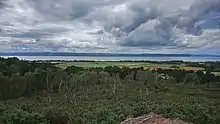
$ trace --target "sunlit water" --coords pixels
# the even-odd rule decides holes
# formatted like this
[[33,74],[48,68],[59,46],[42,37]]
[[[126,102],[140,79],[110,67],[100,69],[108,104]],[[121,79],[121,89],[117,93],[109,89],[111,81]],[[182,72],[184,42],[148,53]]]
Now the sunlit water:
[[154,61],[170,61],[175,60],[192,61],[220,61],[220,57],[121,57],[123,56],[117,57],[100,57],[94,56],[96,57],[88,56],[4,56],[4,58],[12,57],[16,57],[22,60],[31,60],[29,61],[38,60],[63,60],[67,61],[80,60],[87,60],[104,61],[124,61],[128,60],[135,61],[145,60]]

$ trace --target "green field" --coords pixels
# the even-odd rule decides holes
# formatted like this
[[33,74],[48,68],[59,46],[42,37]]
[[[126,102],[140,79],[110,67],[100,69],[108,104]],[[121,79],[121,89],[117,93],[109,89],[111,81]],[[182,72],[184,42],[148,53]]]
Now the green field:
[[[166,69],[175,69],[192,70],[203,70],[203,68],[197,67],[190,67],[183,64],[160,64],[145,62],[116,62],[118,61],[106,62],[99,61],[95,62],[66,62],[58,64],[56,66],[64,69],[70,66],[75,66],[87,68],[97,67],[101,67],[103,68],[107,66],[111,66],[128,67],[132,68],[143,67],[145,69],[159,69],[157,68]],[[172,66],[175,66],[179,68],[172,68]]]

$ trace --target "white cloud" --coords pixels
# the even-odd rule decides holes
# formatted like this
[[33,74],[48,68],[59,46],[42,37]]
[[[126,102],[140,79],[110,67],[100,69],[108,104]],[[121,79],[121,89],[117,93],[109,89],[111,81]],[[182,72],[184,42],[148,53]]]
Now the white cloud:
[[[11,51],[15,50],[22,51],[56,51],[91,52],[168,52],[188,52],[195,51],[202,52],[207,51],[216,52],[220,52],[217,50],[220,45],[220,33],[219,29],[203,29],[199,26],[206,21],[203,17],[213,11],[217,11],[219,14],[220,0],[134,0],[77,0],[8,0],[1,3],[0,10],[0,42],[2,51]],[[212,18],[218,19],[219,16]]]

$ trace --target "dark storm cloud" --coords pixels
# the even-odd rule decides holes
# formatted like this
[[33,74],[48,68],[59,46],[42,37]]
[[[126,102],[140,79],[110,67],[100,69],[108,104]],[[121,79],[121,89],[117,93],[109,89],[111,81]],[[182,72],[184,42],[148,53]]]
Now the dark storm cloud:
[[123,30],[127,33],[129,33],[133,31],[139,27],[143,24],[149,21],[150,20],[154,19],[158,17],[159,17],[160,13],[158,12],[159,11],[153,8],[148,9],[150,10],[146,10],[146,8],[140,8],[137,6],[132,6],[131,9],[134,13],[135,16],[133,17],[132,22],[129,26],[124,27]]
[[[146,48],[151,47],[164,46],[177,45],[175,46],[180,47],[184,46],[181,41],[177,42],[178,41],[175,37],[175,31],[174,29],[180,30],[187,34],[198,36],[202,35],[203,31],[203,29],[197,24],[201,19],[204,16],[215,10],[220,8],[220,1],[218,0],[208,1],[210,0],[204,0],[202,1],[197,1],[192,5],[190,6],[189,10],[181,10],[178,14],[178,12],[172,15],[167,15],[160,11],[155,8],[148,8],[147,7],[148,11],[147,13],[146,8],[142,8],[137,6],[135,6],[134,12],[136,13],[133,20],[136,20],[131,22],[133,22],[133,23],[125,28],[123,28],[128,36],[128,37],[125,38],[123,42],[119,42],[120,45],[129,46],[139,46],[141,47],[146,46]],[[147,27],[142,29],[141,31],[135,29],[142,28],[140,27],[146,24],[151,20],[155,20],[159,23],[154,26],[153,30],[147,30]],[[200,47],[199,44],[198,47]]]

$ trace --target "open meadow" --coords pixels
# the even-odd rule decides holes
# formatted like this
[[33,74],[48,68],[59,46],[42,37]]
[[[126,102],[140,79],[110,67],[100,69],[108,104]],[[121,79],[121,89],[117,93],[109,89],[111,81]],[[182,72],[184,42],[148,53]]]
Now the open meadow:
[[184,64],[178,64],[160,63],[142,62],[138,62],[132,61],[134,62],[117,61],[96,61],[90,62],[82,61],[78,61],[76,62],[65,62],[57,64],[56,66],[64,69],[71,66],[74,66],[86,68],[94,68],[99,67],[103,68],[109,66],[127,67],[132,68],[136,68],[143,67],[144,69],[148,69],[152,70],[157,69],[164,69],[181,70],[188,70],[186,71],[192,70],[196,71],[200,70],[204,70],[204,68],[200,67],[196,67],[188,66]]

